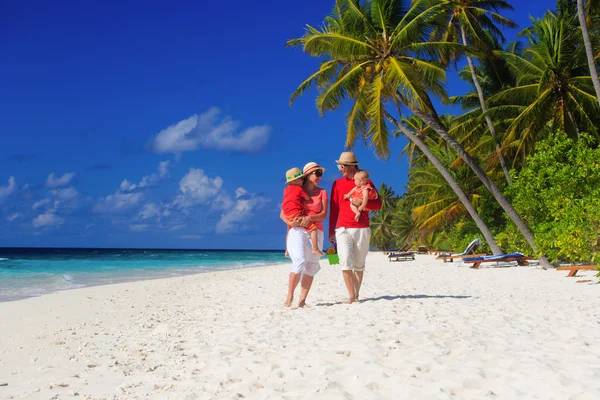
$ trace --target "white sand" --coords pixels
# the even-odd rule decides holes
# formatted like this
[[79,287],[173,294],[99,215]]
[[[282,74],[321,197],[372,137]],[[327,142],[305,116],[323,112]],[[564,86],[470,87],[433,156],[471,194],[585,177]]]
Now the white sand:
[[381,253],[370,254],[360,304],[340,305],[346,294],[338,268],[323,263],[308,300],[311,309],[283,309],[288,273],[287,266],[268,267],[80,289],[0,305],[0,399],[60,399],[72,397],[99,399],[171,398],[175,399],[242,398],[288,399],[448,399],[452,398],[541,399],[600,399],[600,285],[575,282],[581,279],[594,279],[594,271],[580,272],[581,277],[565,278],[566,271],[545,271],[530,267],[470,269],[458,263],[444,264],[427,255],[418,255],[416,261],[389,263]]

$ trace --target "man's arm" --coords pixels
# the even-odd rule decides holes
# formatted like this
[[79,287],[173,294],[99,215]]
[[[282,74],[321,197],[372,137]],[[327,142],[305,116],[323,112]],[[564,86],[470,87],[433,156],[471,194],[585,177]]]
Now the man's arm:
[[334,237],[335,233],[335,228],[336,228],[339,211],[338,197],[337,193],[336,182],[334,182],[331,189],[330,196],[330,205],[329,228],[329,236],[330,242],[332,237]]
[[[367,206],[368,209],[373,211],[380,210],[382,206],[382,203],[379,194],[376,199],[370,200],[368,201]],[[372,186],[372,190],[373,190],[378,194],[378,192],[375,186],[371,180],[369,180],[369,184]]]

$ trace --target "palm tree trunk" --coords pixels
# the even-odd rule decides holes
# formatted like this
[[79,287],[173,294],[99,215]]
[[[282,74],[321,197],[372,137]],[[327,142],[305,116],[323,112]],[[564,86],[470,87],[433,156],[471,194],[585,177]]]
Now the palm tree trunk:
[[[535,253],[538,252],[533,233],[521,218],[514,208],[483,170],[470,155],[447,131],[439,121],[422,111],[404,98],[400,93],[396,93],[397,99],[438,133],[438,135],[452,147],[469,167],[472,169],[514,223],[527,241]],[[539,257],[540,266],[545,269],[552,267],[545,257]]]
[[444,166],[431,151],[423,141],[416,135],[403,125],[388,115],[390,120],[402,133],[408,139],[416,145],[419,149],[436,168],[448,183],[459,198],[476,224],[483,235],[486,241],[490,246],[494,255],[500,255],[504,253],[496,243],[494,238],[491,232],[485,223],[478,214],[467,196],[452,176]]
[[600,105],[600,83],[595,63],[594,58],[591,42],[589,35],[584,9],[583,0],[577,0],[578,16],[582,33],[585,48],[589,67],[592,80],[595,90],[598,101]]
[[[510,184],[511,180],[509,172],[499,144],[496,139],[497,135],[492,121],[489,115],[485,115],[487,108],[483,92],[472,60],[470,56],[467,56],[467,60],[471,71],[473,82],[476,88],[478,94],[480,105],[492,137],[494,138],[497,155],[502,169],[508,184]],[[463,45],[467,46],[467,40],[465,31],[461,24],[461,29]]]

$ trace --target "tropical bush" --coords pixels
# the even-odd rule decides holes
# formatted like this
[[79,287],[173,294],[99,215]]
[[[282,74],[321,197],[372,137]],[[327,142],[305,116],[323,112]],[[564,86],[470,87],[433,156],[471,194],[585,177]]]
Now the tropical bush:
[[[539,250],[554,262],[561,260],[572,262],[598,262],[598,256],[600,232],[600,148],[590,147],[593,141],[591,137],[582,133],[580,140],[569,138],[564,131],[558,131],[545,140],[538,142],[533,155],[527,157],[527,165],[519,173],[514,172],[514,181],[507,189],[514,206],[526,221],[533,229]],[[501,243],[509,247],[527,251],[528,246],[510,223],[507,228],[499,237]]]

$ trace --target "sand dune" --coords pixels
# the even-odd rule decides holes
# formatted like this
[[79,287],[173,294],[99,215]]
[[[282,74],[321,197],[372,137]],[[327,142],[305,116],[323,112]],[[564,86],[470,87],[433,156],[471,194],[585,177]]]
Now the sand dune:
[[458,263],[444,264],[427,255],[418,255],[415,261],[389,263],[381,253],[371,253],[359,304],[344,305],[345,293],[339,269],[324,262],[308,299],[311,309],[283,309],[288,270],[286,265],[78,289],[25,300],[0,304],[0,399],[58,399],[74,397],[94,399],[128,399],[145,398],[176,399],[238,398],[279,399],[478,399],[483,398],[600,399],[600,291],[591,271],[579,273],[593,283],[575,283],[579,278],[565,278],[566,273],[525,267],[471,269]]

